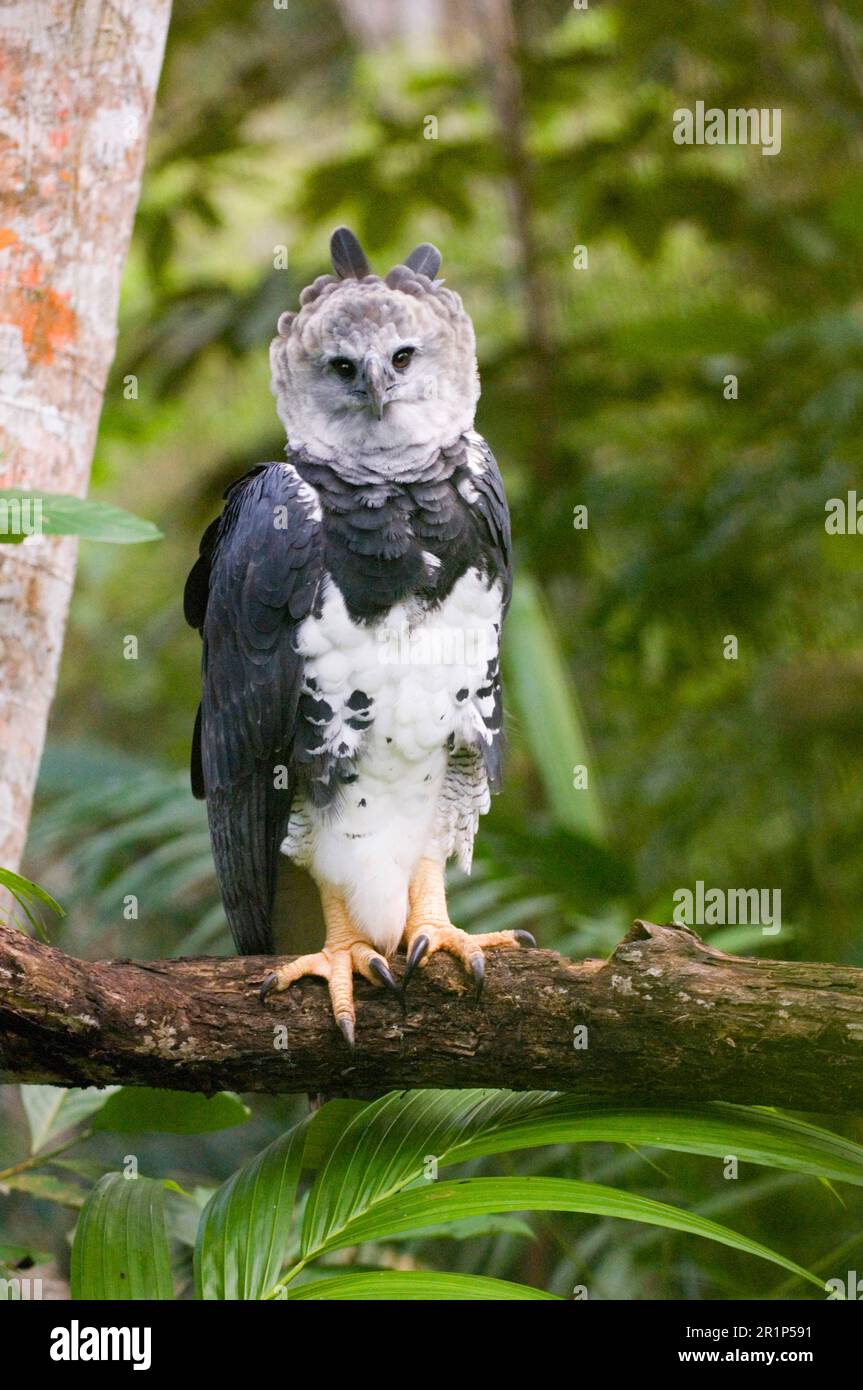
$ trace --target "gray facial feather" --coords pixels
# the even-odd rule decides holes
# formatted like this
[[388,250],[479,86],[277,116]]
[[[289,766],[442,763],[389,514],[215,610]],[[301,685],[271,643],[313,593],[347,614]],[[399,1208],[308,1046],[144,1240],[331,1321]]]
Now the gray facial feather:
[[338,228],[331,241],[335,275],[322,275],[301,293],[299,313],[282,313],[270,352],[273,391],[288,438],[288,447],[327,461],[353,476],[396,478],[410,472],[472,428],[479,389],[473,327],[458,295],[433,278],[440,267],[440,253],[424,242],[383,279],[371,273],[357,238],[345,228]]

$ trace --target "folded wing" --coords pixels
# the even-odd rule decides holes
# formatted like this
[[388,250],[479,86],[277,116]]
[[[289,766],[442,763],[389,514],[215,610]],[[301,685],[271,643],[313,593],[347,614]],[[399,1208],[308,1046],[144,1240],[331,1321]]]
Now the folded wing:
[[229,489],[222,516],[208,528],[184,591],[186,619],[203,637],[202,696],[193,738],[192,783],[195,796],[206,796],[215,863],[224,905],[238,952],[245,954],[272,952],[271,918],[279,851],[298,777],[293,761],[303,669],[295,640],[298,626],[314,609],[322,573],[320,513],[315,494],[289,464],[274,463],[257,468]]

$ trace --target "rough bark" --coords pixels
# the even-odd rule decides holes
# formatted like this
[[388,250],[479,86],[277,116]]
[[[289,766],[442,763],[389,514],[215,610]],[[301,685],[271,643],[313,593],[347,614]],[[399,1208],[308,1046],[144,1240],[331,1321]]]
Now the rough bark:
[[[170,0],[76,0],[6,0],[0,13],[0,486],[85,495],[107,373],[114,354],[119,286],[139,191],[148,128],[170,12]],[[56,677],[75,565],[75,542],[68,538],[31,538],[21,546],[0,545],[0,864],[16,869],[20,860]]]
[[478,1006],[459,966],[439,955],[413,980],[404,1017],[394,997],[357,980],[357,1047],[351,1053],[333,1024],[324,983],[306,980],[261,1006],[255,992],[271,961],[259,958],[88,963],[74,959],[10,929],[0,929],[0,1079],[73,1085],[138,1084],[177,1089],[348,1093],[424,1086],[565,1089],[591,1100],[616,1103],[730,1101],[826,1112],[863,1110],[863,970],[839,965],[758,960],[729,956],[709,947],[687,928],[637,923],[607,961],[570,962],[549,951],[489,952],[485,993]]

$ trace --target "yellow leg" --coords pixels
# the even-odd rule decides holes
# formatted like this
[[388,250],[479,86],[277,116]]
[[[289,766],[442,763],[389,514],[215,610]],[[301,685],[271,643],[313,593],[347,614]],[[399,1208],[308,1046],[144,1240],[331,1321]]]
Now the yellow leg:
[[405,987],[417,966],[424,967],[433,953],[444,950],[458,957],[475,978],[478,995],[482,988],[485,966],[484,949],[498,947],[511,948],[524,945],[536,946],[534,938],[527,931],[501,931],[482,934],[471,934],[454,927],[450,922],[447,905],[443,865],[433,859],[421,858],[409,887],[409,914],[404,934],[407,962],[403,983]]
[[384,957],[365,940],[353,924],[343,898],[331,889],[323,887],[320,892],[326,930],[325,944],[321,951],[301,956],[271,972],[262,983],[260,994],[262,1002],[270,992],[284,990],[297,980],[309,976],[317,976],[327,980],[334,1017],[348,1044],[354,1045],[356,1017],[353,990],[353,975],[356,971],[373,983],[387,986],[401,998],[402,992]]

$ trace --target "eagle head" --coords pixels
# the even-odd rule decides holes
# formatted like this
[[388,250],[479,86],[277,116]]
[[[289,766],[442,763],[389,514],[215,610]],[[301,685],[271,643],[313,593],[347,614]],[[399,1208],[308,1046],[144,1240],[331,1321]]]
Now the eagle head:
[[385,478],[451,445],[473,425],[479,389],[474,328],[459,296],[436,279],[441,257],[435,247],[424,242],[383,278],[373,274],[356,237],[346,228],[338,228],[330,241],[334,274],[320,276],[300,294],[300,311],[281,314],[270,350],[271,385],[290,448],[350,469],[358,464]]

